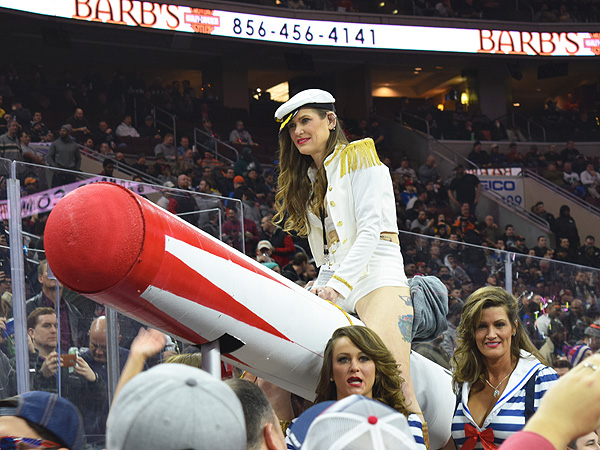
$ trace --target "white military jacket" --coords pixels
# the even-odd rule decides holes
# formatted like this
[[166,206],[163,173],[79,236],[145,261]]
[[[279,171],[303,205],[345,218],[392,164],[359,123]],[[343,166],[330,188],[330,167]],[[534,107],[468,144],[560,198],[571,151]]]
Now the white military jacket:
[[[329,262],[339,266],[327,284],[345,298],[349,296],[360,277],[368,272],[368,263],[378,243],[382,232],[398,232],[395,201],[391,177],[388,168],[379,159],[372,139],[368,138],[345,145],[339,143],[334,152],[323,162],[328,183],[326,194],[327,207],[339,239],[339,244],[330,252]],[[308,210],[307,215],[309,232],[308,239],[317,267],[325,263],[323,235],[323,225],[320,218]],[[314,184],[317,171],[316,166],[311,166],[307,174]]]

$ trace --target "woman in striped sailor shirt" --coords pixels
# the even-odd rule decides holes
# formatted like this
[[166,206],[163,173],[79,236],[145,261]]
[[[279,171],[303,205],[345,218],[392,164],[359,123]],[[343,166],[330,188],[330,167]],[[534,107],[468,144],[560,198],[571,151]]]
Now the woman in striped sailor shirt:
[[460,324],[457,329],[458,345],[452,359],[453,371],[453,381],[458,397],[452,427],[452,436],[457,448],[465,450],[477,449],[493,450],[512,434],[522,429],[528,416],[538,407],[541,397],[558,379],[556,372],[548,366],[528,337],[518,315],[518,300],[502,288],[487,286],[476,291],[468,298],[463,308]]

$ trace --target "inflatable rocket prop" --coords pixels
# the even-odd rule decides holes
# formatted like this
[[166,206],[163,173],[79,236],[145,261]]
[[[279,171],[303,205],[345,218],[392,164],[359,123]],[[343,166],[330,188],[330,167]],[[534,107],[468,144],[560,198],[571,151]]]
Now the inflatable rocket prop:
[[[314,399],[325,346],[333,331],[342,326],[363,324],[343,311],[131,191],[116,184],[101,182],[78,188],[60,201],[49,216],[45,232],[45,246],[48,262],[56,277],[68,288],[187,342],[198,345],[219,340],[223,360],[310,400]],[[449,374],[438,365],[412,352],[411,372],[418,400],[428,423],[432,448],[442,447],[449,438],[454,399]]]

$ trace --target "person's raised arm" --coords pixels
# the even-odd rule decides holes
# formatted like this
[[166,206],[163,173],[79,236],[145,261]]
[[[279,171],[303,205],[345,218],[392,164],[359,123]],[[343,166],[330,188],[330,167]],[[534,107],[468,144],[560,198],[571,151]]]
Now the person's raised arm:
[[125,384],[138,374],[142,372],[147,359],[157,354],[165,347],[166,339],[164,333],[154,329],[149,329],[141,328],[131,345],[130,352],[118,382],[116,389],[114,399],[118,394]]

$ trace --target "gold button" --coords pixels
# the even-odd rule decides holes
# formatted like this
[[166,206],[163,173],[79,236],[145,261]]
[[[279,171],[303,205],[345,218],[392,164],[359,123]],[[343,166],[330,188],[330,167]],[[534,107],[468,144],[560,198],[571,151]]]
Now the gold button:
[[330,201],[330,204],[332,207],[335,206],[335,201]]
[[342,226],[343,224],[342,220],[341,222],[340,220],[337,224],[337,226]]
[[333,186],[329,186],[329,191],[332,191],[333,190]]
[[342,243],[343,244],[345,244],[347,241],[347,239],[344,239]]
[[336,251],[336,249],[333,249],[331,252],[333,255]]

